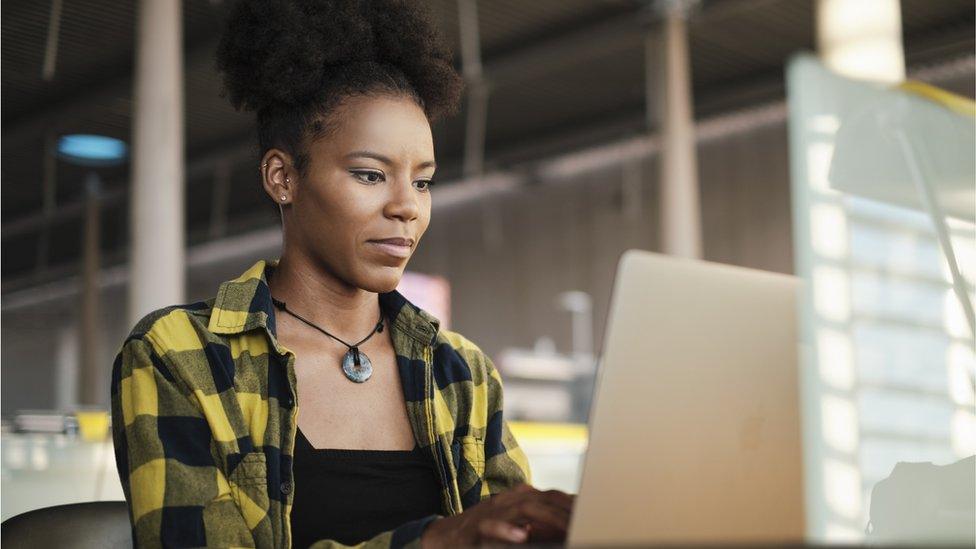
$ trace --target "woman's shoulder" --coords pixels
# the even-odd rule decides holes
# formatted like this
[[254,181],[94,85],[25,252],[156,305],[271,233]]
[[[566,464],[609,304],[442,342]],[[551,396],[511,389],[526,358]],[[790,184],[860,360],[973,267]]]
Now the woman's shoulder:
[[[185,367],[200,369],[197,365],[207,363],[199,358],[206,345],[208,320],[213,303],[213,299],[185,304],[173,305],[156,309],[146,314],[136,323],[119,347],[113,366],[113,387],[135,371],[150,367],[159,371],[162,377],[172,382],[188,376],[181,374]],[[185,353],[194,350],[200,353]],[[117,388],[112,394],[117,395]],[[180,356],[180,360],[173,359]]]
[[126,338],[126,342],[135,339],[145,340],[158,344],[184,338],[189,334],[199,334],[201,329],[206,330],[208,326],[214,303],[214,297],[206,300],[163,307],[149,312],[136,322]]
[[441,329],[438,333],[435,348],[435,362],[439,362],[440,370],[461,379],[469,379],[478,385],[485,379],[489,377],[498,377],[495,367],[488,355],[475,343],[460,333]]

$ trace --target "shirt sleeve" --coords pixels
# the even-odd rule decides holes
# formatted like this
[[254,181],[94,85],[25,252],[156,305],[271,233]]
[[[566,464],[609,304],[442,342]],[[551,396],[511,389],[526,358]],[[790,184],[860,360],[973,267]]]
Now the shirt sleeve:
[[236,503],[228,483],[210,452],[211,432],[206,420],[195,402],[183,390],[166,364],[143,337],[131,337],[124,343],[113,364],[111,387],[112,431],[116,462],[132,525],[133,542],[136,547],[173,547],[228,546],[255,547],[255,541]]
[[426,527],[435,520],[442,517],[438,515],[430,515],[420,519],[406,523],[393,530],[380,533],[372,538],[356,545],[352,546],[342,544],[333,540],[320,540],[311,545],[309,549],[341,549],[351,547],[363,549],[419,549],[421,545],[421,537]]
[[503,415],[504,403],[502,379],[490,358],[482,353],[486,371],[488,409],[487,414],[487,424],[484,437],[485,465],[483,482],[488,486],[487,494],[483,494],[482,499],[486,499],[522,483],[531,484],[531,473],[527,458],[514,437]]

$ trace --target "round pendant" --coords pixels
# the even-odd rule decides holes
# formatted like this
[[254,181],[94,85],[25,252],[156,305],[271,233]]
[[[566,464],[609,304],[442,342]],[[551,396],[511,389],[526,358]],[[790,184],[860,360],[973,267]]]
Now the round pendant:
[[358,351],[359,364],[357,367],[354,353],[351,349],[344,356],[342,365],[343,371],[347,378],[356,383],[363,383],[371,377],[372,373],[372,368],[371,363],[367,356],[362,352]]

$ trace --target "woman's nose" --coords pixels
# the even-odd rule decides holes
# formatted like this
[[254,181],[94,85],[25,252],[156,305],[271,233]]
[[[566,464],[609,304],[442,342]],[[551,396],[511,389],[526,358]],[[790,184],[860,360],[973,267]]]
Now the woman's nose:
[[389,185],[390,191],[390,196],[385,208],[385,216],[398,219],[404,221],[410,221],[418,217],[420,209],[417,194],[419,193],[413,188],[412,181],[407,177],[398,177],[393,185]]

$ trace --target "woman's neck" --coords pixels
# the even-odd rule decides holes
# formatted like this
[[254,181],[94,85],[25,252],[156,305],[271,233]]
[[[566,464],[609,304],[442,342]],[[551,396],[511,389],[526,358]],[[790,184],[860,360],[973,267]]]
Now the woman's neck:
[[[345,341],[353,342],[360,339],[374,328],[380,314],[378,294],[351,286],[327,270],[303,259],[283,254],[273,272],[269,284],[272,296],[277,300],[285,302],[289,310],[317,325]],[[277,315],[287,314],[279,310]]]

